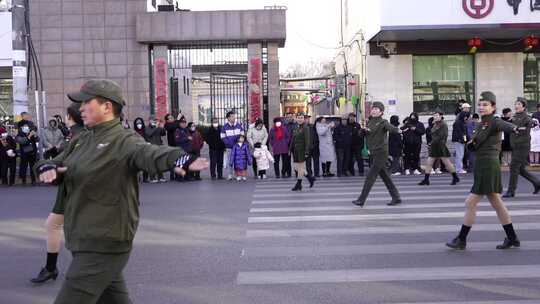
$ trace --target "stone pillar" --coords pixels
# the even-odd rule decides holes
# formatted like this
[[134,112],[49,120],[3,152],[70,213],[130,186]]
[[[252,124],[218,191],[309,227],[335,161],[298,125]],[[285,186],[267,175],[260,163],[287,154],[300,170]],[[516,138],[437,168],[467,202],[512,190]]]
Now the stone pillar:
[[151,112],[159,119],[163,119],[169,111],[169,86],[168,63],[168,45],[155,45],[153,52],[153,74],[154,100]]
[[497,95],[497,107],[500,111],[504,108],[508,107],[512,109],[517,96],[523,96],[524,92],[524,63],[523,53],[480,53],[476,55],[476,100],[478,100],[482,91],[491,91]]
[[248,120],[251,124],[258,118],[263,116],[262,81],[262,47],[260,43],[250,43],[248,46],[248,82],[249,86],[248,95]]
[[268,100],[269,98],[268,104],[269,120],[268,124],[272,126],[272,120],[276,117],[281,116],[280,96],[279,75],[279,60],[278,51],[279,47],[277,43],[268,43]]

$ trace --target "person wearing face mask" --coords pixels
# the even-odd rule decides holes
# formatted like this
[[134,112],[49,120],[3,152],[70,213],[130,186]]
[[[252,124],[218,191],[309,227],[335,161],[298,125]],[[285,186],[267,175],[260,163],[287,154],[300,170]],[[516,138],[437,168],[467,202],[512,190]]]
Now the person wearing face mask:
[[133,126],[134,131],[138,134],[143,138],[145,138],[145,132],[146,126],[144,121],[143,118],[139,117],[138,117],[134,120],[133,124],[134,128]]
[[[275,177],[280,178],[281,176],[285,177],[288,172],[287,170],[290,164],[286,162],[291,160],[288,158],[290,138],[290,134],[287,128],[283,126],[281,118],[278,117],[273,119],[274,125],[270,130],[269,137],[269,142],[272,149],[273,156],[275,161],[274,164]],[[280,170],[280,162],[282,159],[282,167]]]
[[20,147],[20,160],[19,177],[21,178],[23,185],[26,184],[27,170],[30,170],[30,174],[32,185],[35,185],[36,179],[34,172],[32,169],[35,164],[37,160],[38,155],[37,142],[39,142],[39,138],[36,130],[31,129],[31,127],[27,124],[23,124],[19,130],[16,140]]
[[[204,141],[202,136],[201,134],[197,129],[196,123],[190,122],[187,127],[188,128],[191,139],[191,149],[190,153],[195,156],[200,157],[201,153],[201,151],[204,145]],[[201,180],[200,176],[200,172],[192,172],[191,174],[191,178],[195,180],[199,181]]]
[[6,186],[10,186],[14,185],[15,181],[16,169],[16,161],[17,157],[16,150],[16,143],[12,136],[11,136],[6,132],[0,133],[0,180],[2,184]]
[[[176,130],[175,135],[176,147],[179,147],[190,154],[192,150],[192,140],[193,138],[188,128],[188,125],[185,117],[181,117],[179,121],[178,127]],[[191,174],[187,174],[186,176],[182,177],[178,177],[177,181],[189,181],[193,178]]]
[[310,188],[313,187],[316,180],[313,176],[306,172],[306,165],[305,163],[310,151],[311,146],[311,131],[306,124],[303,113],[297,113],[296,118],[296,124],[291,137],[290,150],[293,160],[293,167],[297,174],[297,181],[295,185],[292,189],[292,191],[302,191],[302,181],[304,177],[309,181]]
[[217,180],[215,179],[223,180],[223,161],[224,157],[225,145],[221,139],[221,136],[220,136],[222,129],[217,118],[212,119],[212,126],[209,128],[204,137],[205,142],[209,145],[210,163],[210,172],[212,180]]
[[[268,133],[266,127],[265,127],[262,119],[258,118],[255,122],[253,126],[248,129],[247,135],[247,139],[250,146],[251,151],[254,151],[255,147],[254,145],[258,143],[265,146],[268,140]],[[253,165],[253,169],[255,178],[257,178],[258,174],[257,166],[257,162],[254,161],[252,165]]]
[[[294,115],[292,112],[288,112],[285,119],[284,124],[292,138],[293,131],[296,127],[297,125],[297,121],[296,123]],[[282,177],[290,178],[292,174],[292,161],[291,156],[292,156],[289,152],[286,157],[287,157],[287,161],[283,163],[287,165],[286,170],[286,174]]]
[[334,145],[333,141],[333,137],[332,133],[335,126],[334,122],[328,123],[325,117],[321,117],[316,124],[316,128],[319,139],[320,160],[322,164],[323,177],[332,177],[335,175],[330,172],[332,162],[336,159],[336,154]]
[[422,137],[425,133],[425,127],[423,123],[419,121],[418,114],[413,112],[405,121],[403,126],[401,127],[404,146],[404,161],[405,173],[406,175],[414,173],[416,175],[421,175],[420,160],[420,156],[422,144]]
[[51,159],[57,156],[61,151],[62,145],[64,141],[64,137],[62,131],[58,127],[58,121],[55,119],[51,119],[49,122],[49,126],[44,130],[43,135],[43,139],[44,159]]
[[[148,143],[159,146],[163,145],[162,137],[166,135],[166,131],[162,126],[160,122],[157,121],[154,117],[150,117],[150,122],[149,126],[145,128],[145,139]],[[166,182],[166,178],[165,180],[163,174],[164,173],[160,172],[157,174],[149,177],[149,182],[151,183]],[[148,176],[143,179],[148,180]]]

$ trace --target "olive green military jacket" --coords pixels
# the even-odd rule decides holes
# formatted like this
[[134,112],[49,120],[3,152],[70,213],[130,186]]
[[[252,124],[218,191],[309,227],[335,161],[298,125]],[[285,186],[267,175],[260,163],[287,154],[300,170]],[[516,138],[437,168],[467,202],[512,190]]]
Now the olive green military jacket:
[[399,134],[399,129],[391,124],[386,120],[381,117],[376,117],[378,118],[371,117],[368,122],[367,127],[370,131],[367,131],[367,138],[368,148],[371,154],[378,153],[388,153],[388,133]]
[[475,129],[471,140],[468,145],[469,149],[475,152],[476,159],[498,159],[501,151],[502,132],[512,133],[515,129],[514,125],[492,115],[482,116],[481,121]]
[[531,128],[535,125],[532,119],[525,111],[521,113],[516,113],[513,117],[512,122],[518,129],[518,133],[512,133],[510,137],[510,143],[513,150],[520,150],[529,152],[530,148],[530,143],[531,139],[530,132]]
[[70,143],[65,152],[53,160],[40,162],[37,167],[47,164],[67,167],[67,172],[62,175],[65,189],[65,218],[64,229],[67,248],[73,252],[121,253],[130,251],[139,221],[139,194],[138,171],[145,171],[151,174],[166,171],[174,167],[176,160],[185,153],[180,149],[151,145],[131,130],[125,130],[118,119],[98,125],[81,134]]
[[448,132],[448,128],[447,124],[443,121],[435,123],[431,131],[432,140],[430,145],[429,152],[429,157],[450,157],[450,153],[447,147]]
[[306,154],[310,151],[312,146],[311,141],[311,133],[309,127],[305,124],[301,124],[303,125],[298,125],[293,129],[291,142],[290,145],[290,152],[292,153],[294,162],[299,163],[306,161]]

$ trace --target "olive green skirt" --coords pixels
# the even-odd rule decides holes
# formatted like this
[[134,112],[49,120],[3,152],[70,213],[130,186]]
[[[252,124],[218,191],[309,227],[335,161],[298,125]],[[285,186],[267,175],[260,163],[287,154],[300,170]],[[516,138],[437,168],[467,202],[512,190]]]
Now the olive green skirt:
[[503,189],[502,187],[500,162],[496,159],[476,159],[474,169],[474,182],[471,191],[471,193],[479,195],[485,195],[493,193],[502,193]]

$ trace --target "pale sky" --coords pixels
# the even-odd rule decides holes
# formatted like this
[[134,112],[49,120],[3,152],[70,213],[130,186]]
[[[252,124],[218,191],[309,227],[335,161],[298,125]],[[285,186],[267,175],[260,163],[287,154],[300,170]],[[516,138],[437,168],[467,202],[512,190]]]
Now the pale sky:
[[278,5],[287,7],[287,34],[286,47],[279,50],[280,64],[280,72],[285,72],[287,68],[293,64],[307,62],[311,60],[332,60],[338,51],[326,48],[338,47],[339,37],[340,0],[230,0],[226,1],[222,0],[181,0],[180,7],[184,9],[199,10],[224,10],[247,9],[262,9],[266,6]]

